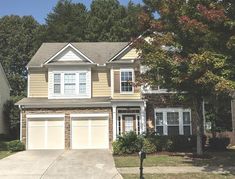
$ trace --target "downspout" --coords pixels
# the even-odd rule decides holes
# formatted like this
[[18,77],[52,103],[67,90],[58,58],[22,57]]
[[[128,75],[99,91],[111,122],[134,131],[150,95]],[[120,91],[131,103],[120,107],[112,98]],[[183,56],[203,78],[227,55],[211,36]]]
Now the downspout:
[[22,110],[21,105],[19,105],[20,113],[20,141],[22,141]]

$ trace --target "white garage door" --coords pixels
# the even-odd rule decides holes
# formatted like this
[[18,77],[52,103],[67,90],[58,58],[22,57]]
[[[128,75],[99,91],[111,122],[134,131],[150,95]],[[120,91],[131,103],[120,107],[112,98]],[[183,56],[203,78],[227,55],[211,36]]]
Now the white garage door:
[[64,120],[63,118],[59,119],[47,119],[44,118],[40,119],[28,119],[28,149],[64,149]]
[[108,128],[108,119],[106,118],[96,118],[92,117],[94,118],[72,118],[72,148],[75,149],[108,149],[109,144],[108,139],[109,139]]

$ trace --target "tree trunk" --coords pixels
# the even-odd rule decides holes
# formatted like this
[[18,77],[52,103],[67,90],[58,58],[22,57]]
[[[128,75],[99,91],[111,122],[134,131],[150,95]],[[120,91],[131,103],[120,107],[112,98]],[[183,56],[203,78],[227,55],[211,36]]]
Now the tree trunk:
[[194,98],[194,106],[196,114],[196,118],[197,132],[197,153],[198,155],[202,155],[203,153],[203,144],[202,140],[203,136],[203,122],[202,105],[202,100],[199,98]]

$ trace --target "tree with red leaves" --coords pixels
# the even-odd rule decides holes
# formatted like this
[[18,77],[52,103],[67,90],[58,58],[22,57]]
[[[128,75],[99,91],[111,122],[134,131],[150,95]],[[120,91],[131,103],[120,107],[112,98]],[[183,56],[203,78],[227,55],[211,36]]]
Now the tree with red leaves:
[[[203,153],[202,148],[203,123],[202,108],[202,103],[203,99],[217,96],[221,94],[229,94],[234,90],[235,68],[234,62],[235,58],[235,2],[231,0],[180,0],[144,0],[147,14],[141,14],[140,19],[141,24],[150,30],[151,42],[139,39],[135,45],[141,51],[140,55],[142,60],[142,64],[148,67],[147,71],[141,75],[140,80],[143,83],[147,83],[153,85],[159,85],[171,91],[175,91],[186,94],[191,100],[196,111],[197,121],[197,154],[201,155]],[[152,20],[146,15],[150,12],[159,14],[161,18]],[[158,79],[159,74],[162,78]]]

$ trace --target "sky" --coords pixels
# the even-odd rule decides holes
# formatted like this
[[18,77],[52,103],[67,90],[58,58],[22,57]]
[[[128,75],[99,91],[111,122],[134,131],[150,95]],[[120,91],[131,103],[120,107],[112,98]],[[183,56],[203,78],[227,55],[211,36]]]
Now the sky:
[[[45,19],[48,13],[52,11],[53,8],[56,4],[58,0],[0,0],[0,17],[7,15],[12,15],[12,14],[21,16],[28,15],[32,15],[40,24],[45,23]],[[89,9],[90,3],[93,1],[91,0],[72,0],[72,2],[79,2],[85,4]],[[120,3],[126,5],[129,1],[130,0],[119,0]],[[132,2],[136,3],[140,3],[143,1],[141,0],[132,0]]]

